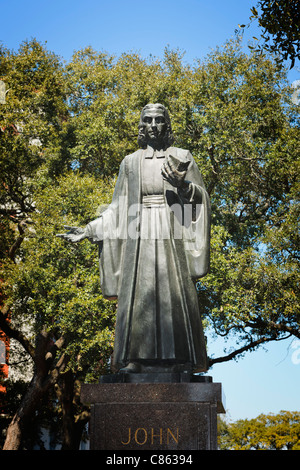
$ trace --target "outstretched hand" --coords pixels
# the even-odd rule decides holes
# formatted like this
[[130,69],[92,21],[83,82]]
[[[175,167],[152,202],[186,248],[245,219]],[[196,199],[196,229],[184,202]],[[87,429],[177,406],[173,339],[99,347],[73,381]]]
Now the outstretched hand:
[[69,231],[66,232],[68,233],[57,234],[56,236],[64,239],[71,242],[75,243],[80,241],[86,238],[85,230],[81,228],[77,227],[64,226],[64,229]]

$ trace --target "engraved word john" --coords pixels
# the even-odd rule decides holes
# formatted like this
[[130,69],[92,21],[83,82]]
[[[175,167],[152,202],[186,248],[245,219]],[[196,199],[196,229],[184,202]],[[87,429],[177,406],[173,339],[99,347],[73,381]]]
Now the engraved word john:
[[120,442],[124,445],[129,445],[130,443],[134,443],[140,446],[147,444],[153,445],[159,443],[160,445],[174,443],[178,444],[179,440],[179,428],[173,429],[168,428],[164,430],[163,428],[156,429],[152,427],[148,429],[141,427],[134,430],[129,426],[126,438]]

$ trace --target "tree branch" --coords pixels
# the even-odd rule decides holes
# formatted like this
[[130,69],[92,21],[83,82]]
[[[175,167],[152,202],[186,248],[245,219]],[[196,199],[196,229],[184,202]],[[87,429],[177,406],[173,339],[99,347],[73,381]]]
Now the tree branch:
[[9,306],[5,306],[0,309],[0,327],[5,334],[10,338],[16,339],[24,348],[29,355],[34,359],[35,355],[35,349],[27,337],[20,331],[12,327],[9,318]]
[[277,331],[283,331],[288,333],[300,339],[300,332],[299,328],[294,328],[287,325],[283,323],[276,323],[272,321],[269,321],[268,324]]
[[261,344],[272,340],[271,338],[267,337],[263,337],[255,341],[252,341],[247,345],[243,347],[238,349],[231,353],[225,356],[220,357],[213,359],[215,358],[209,358],[209,369],[213,364],[217,363],[226,362],[232,360],[232,359],[246,351],[250,350],[256,347]]
[[14,262],[15,262],[15,258],[17,250],[18,250],[21,245],[22,241],[24,240],[24,236],[27,225],[26,221],[20,221],[22,222],[18,223],[18,228],[20,236],[18,237],[12,246],[9,250],[8,257]]

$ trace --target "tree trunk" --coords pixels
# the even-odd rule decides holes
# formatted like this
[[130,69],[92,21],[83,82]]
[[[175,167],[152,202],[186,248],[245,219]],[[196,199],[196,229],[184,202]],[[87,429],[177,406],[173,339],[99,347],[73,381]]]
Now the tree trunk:
[[90,415],[88,408],[83,406],[80,402],[80,392],[78,395],[78,381],[70,370],[62,376],[60,382],[59,398],[62,406],[63,424],[63,441],[61,450],[79,450],[79,448],[84,428],[89,419]]
[[44,388],[36,375],[35,375],[23,399],[19,408],[13,418],[9,426],[8,426],[6,438],[4,445],[3,450],[18,450],[21,444],[23,432],[31,418],[42,396],[46,393],[47,389]]
[[7,431],[6,439],[4,445],[3,450],[18,450],[21,444],[22,431],[21,430],[21,421],[20,417],[16,414],[13,419],[8,428]]
[[74,410],[73,404],[74,386],[73,388],[74,382],[72,371],[68,371],[61,379],[62,384],[61,387],[61,403],[62,407],[63,427],[63,439],[62,446],[61,450],[78,450],[74,448]]
[[69,359],[63,353],[57,361],[54,368],[50,369],[54,365],[56,353],[62,346],[64,341],[62,337],[49,349],[49,337],[46,329],[42,329],[37,338],[37,345],[35,349],[34,361],[36,368],[33,378],[26,393],[21,402],[20,406],[8,427],[6,439],[2,450],[18,450],[21,446],[23,434],[30,421],[33,414],[37,408],[42,398],[56,382],[60,374],[64,369]]

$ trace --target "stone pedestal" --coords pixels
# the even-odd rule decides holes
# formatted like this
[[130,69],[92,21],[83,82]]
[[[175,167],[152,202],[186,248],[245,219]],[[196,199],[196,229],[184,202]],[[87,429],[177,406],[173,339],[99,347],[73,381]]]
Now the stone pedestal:
[[217,450],[217,413],[225,413],[221,384],[209,382],[189,382],[183,381],[179,383],[105,383],[86,385],[82,385],[81,396],[82,402],[91,404],[90,439],[90,450],[166,450],[170,451],[185,450]]

